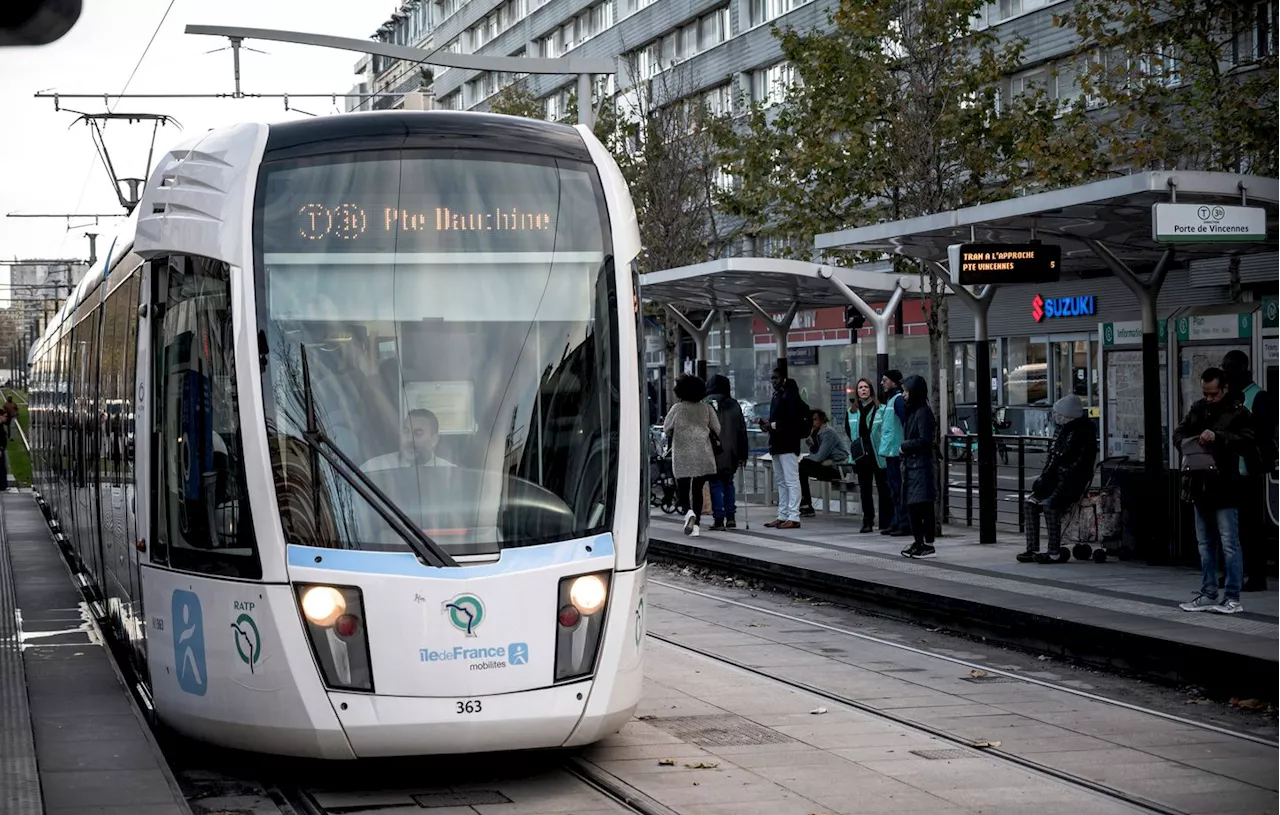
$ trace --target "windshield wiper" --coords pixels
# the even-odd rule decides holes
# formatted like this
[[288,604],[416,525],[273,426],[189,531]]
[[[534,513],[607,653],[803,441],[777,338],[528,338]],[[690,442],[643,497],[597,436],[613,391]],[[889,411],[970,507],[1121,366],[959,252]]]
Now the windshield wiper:
[[458,563],[424,532],[339,448],[327,436],[318,426],[309,372],[309,366],[305,345],[301,345],[302,376],[307,427],[303,437],[312,450],[312,485],[316,497],[314,504],[316,513],[320,511],[318,496],[320,488],[318,455],[323,456],[337,474],[353,488],[412,549],[420,561],[429,566],[444,567],[458,567]]

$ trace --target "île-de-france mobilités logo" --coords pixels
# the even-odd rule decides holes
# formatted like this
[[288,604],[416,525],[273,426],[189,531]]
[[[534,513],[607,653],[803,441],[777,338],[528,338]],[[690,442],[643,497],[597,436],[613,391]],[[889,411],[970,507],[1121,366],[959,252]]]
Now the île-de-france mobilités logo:
[[442,611],[447,617],[452,626],[463,632],[468,637],[476,636],[475,632],[484,620],[485,614],[484,605],[478,597],[470,594],[462,594],[442,604]]

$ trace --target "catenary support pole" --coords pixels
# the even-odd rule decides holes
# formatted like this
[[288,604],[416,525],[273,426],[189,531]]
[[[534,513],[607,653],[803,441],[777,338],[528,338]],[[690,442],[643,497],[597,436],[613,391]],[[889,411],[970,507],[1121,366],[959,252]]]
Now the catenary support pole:
[[749,296],[745,296],[741,299],[747,306],[769,329],[774,336],[777,344],[777,359],[776,366],[785,378],[789,375],[787,357],[787,337],[792,323],[799,309],[799,302],[794,302],[782,316],[782,320],[776,320],[762,308]]
[[1166,248],[1145,283],[1106,246],[1095,240],[1085,240],[1086,245],[1137,297],[1142,307],[1143,428],[1145,480],[1148,489],[1146,506],[1151,510],[1147,523],[1141,525],[1148,533],[1148,558],[1164,561],[1172,555],[1168,529],[1167,457],[1164,448],[1164,418],[1161,414],[1159,332],[1157,309],[1158,295],[1173,261],[1174,249]]
[[590,129],[594,129],[594,109],[592,102],[591,73],[579,73],[577,83],[577,97],[578,123]]

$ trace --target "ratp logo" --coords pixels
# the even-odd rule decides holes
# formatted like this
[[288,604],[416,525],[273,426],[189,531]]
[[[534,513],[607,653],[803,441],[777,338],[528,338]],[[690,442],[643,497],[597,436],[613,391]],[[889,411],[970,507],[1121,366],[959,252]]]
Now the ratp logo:
[[476,636],[475,631],[484,620],[485,613],[482,601],[474,595],[462,594],[444,603],[442,607],[442,611],[454,627],[463,632],[468,637]]
[[1044,300],[1040,294],[1036,294],[1032,301],[1032,315],[1035,321],[1040,322],[1044,316]]

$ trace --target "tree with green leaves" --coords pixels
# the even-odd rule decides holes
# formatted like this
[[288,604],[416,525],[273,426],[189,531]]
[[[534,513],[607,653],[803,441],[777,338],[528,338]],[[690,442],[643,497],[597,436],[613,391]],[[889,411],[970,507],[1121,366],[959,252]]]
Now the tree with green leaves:
[[1073,139],[1068,151],[1081,148],[1080,134],[1087,134],[1082,159],[1096,175],[1175,169],[1239,172],[1275,177],[1280,130],[1277,126],[1277,45],[1274,3],[1243,0],[1078,0],[1068,11],[1055,17],[1055,24],[1073,29],[1081,40],[1080,54],[1070,70],[1078,74],[1081,96],[1062,118],[1060,134]]
[[[783,239],[792,246],[779,254],[811,258],[814,234],[942,212],[1009,196],[1023,170],[1024,157],[1037,145],[1028,142],[1022,122],[1053,119],[1043,102],[1033,99],[1009,100],[1007,114],[997,111],[998,84],[1019,65],[1022,42],[1000,43],[992,33],[972,30],[971,21],[983,0],[843,0],[828,16],[827,28],[815,31],[775,30],[791,75],[785,87],[769,89],[775,105],[760,99],[748,110],[746,127],[722,128],[719,139],[738,184],[718,202],[750,234]],[[930,391],[937,412],[940,398],[939,375],[948,356],[945,288],[934,267],[905,258],[893,257],[899,272],[919,274],[926,293],[931,365]],[[836,252],[829,259],[850,262],[869,259],[866,255]]]

